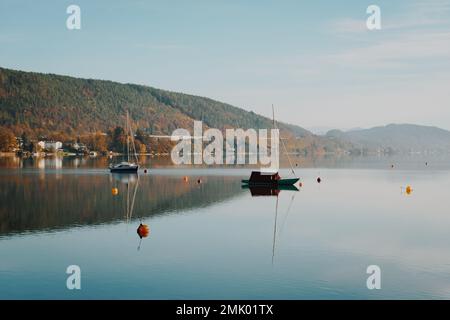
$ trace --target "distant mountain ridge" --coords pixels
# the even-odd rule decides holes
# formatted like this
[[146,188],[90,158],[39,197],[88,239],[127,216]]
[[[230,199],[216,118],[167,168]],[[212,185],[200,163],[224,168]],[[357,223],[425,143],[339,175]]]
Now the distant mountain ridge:
[[[132,84],[125,84],[104,80],[82,79],[66,76],[19,71],[0,68],[0,128],[7,128],[17,136],[26,133],[30,138],[45,137],[70,140],[87,133],[106,132],[116,126],[124,126],[125,110],[129,110],[135,127],[148,134],[161,135],[169,135],[177,128],[193,129],[193,120],[202,120],[206,127],[222,129],[231,128],[255,129],[272,128],[272,119],[239,108],[231,105],[203,97],[168,91],[147,86]],[[450,148],[450,132],[439,128],[405,124],[347,131],[331,130],[324,135],[316,135],[299,126],[278,122],[278,126],[289,150],[304,155],[350,152],[361,150],[368,152],[402,152],[438,150],[448,152]]]
[[388,124],[390,125],[376,127],[368,129],[361,129],[344,132],[339,130],[332,130],[327,133],[325,137],[339,139],[351,143],[356,148],[364,148],[368,150],[373,150],[382,149],[389,152],[424,152],[441,151],[446,152],[450,151],[450,131],[435,127],[429,126],[424,126],[412,124]]

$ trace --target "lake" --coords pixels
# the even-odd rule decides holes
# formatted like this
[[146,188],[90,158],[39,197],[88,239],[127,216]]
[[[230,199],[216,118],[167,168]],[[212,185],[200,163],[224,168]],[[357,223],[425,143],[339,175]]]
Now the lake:
[[[264,196],[241,187],[240,180],[249,176],[251,169],[243,167],[172,167],[166,160],[149,158],[142,162],[149,172],[140,172],[139,176],[113,175],[106,169],[109,159],[53,158],[34,159],[0,158],[0,299],[408,299],[450,299],[450,161],[446,158],[417,157],[380,157],[301,159],[296,169],[303,185],[296,191],[281,190],[278,195]],[[81,290],[68,290],[66,286],[66,268],[75,264],[81,268]],[[375,264],[381,269],[381,290],[368,290],[366,268]],[[140,223],[149,225],[149,235],[141,239],[136,231]],[[289,169],[282,169],[282,176],[289,176]],[[405,191],[408,184],[413,190],[409,195]],[[316,180],[319,176],[323,179],[319,185]]]

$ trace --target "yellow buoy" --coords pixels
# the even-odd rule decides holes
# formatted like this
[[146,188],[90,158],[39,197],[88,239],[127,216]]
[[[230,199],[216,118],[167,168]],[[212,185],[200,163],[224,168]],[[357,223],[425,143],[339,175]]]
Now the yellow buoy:
[[112,188],[112,195],[115,196],[119,194],[119,192],[118,188]]

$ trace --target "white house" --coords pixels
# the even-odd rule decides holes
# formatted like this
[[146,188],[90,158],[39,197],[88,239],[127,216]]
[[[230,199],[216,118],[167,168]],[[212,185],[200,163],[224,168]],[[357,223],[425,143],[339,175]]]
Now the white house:
[[56,151],[62,149],[62,142],[56,141],[39,141],[38,144],[41,148],[41,149],[51,151]]

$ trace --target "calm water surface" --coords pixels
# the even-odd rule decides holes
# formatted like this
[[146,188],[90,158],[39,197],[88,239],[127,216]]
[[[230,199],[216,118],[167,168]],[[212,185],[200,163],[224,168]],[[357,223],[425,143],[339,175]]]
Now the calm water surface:
[[[240,180],[250,174],[249,168],[173,168],[156,159],[147,161],[148,174],[141,172],[138,177],[111,175],[106,169],[107,159],[49,159],[38,160],[0,159],[0,298],[77,299],[91,298],[140,299],[358,299],[450,298],[450,162],[445,159],[430,160],[427,167],[423,158],[396,159],[384,158],[308,161],[302,162],[298,169],[303,185],[298,192],[281,191],[278,196],[253,196],[249,190],[241,189]],[[366,286],[366,267],[374,264],[380,266],[382,273],[382,290],[368,290]],[[82,273],[81,290],[67,290],[65,269],[70,265],[79,265]],[[141,221],[150,227],[150,235],[141,240],[135,231]],[[411,184],[413,191],[409,196],[401,189]],[[112,195],[112,188],[118,188],[118,195]],[[323,180],[320,185],[315,181],[319,175]]]

